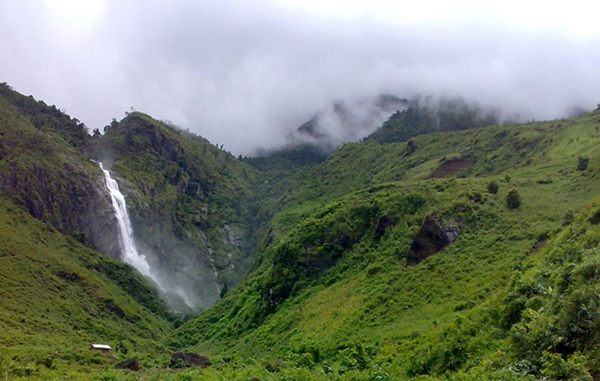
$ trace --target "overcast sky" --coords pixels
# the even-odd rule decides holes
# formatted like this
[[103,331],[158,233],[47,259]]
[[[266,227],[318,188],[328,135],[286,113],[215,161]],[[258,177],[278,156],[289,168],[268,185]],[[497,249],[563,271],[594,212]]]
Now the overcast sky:
[[0,82],[6,82],[17,90],[63,108],[92,128],[102,128],[114,118],[121,119],[130,107],[187,128],[237,154],[251,154],[257,147],[270,148],[282,143],[288,133],[334,102],[357,103],[384,92],[406,98],[416,94],[454,95],[536,119],[552,119],[563,116],[575,106],[593,109],[600,101],[600,26],[596,7],[589,1],[566,1],[555,7],[552,2],[504,1],[499,2],[433,1],[338,1],[316,0],[258,1],[47,0],[0,0]]

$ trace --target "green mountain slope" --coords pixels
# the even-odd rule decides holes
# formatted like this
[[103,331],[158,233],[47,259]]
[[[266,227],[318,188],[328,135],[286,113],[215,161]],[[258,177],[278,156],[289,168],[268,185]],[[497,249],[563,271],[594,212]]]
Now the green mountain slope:
[[[191,347],[204,352],[229,356],[269,356],[287,360],[290,366],[318,369],[325,363],[340,374],[352,369],[368,372],[379,368],[396,378],[466,372],[476,365],[481,372],[485,357],[506,349],[515,357],[507,357],[498,369],[484,369],[490,374],[514,368],[519,359],[512,344],[506,344],[513,325],[501,327],[502,315],[488,316],[488,310],[501,311],[515,269],[521,269],[546,241],[570,223],[573,214],[597,197],[599,174],[597,148],[600,143],[598,111],[576,120],[496,127],[448,134],[423,135],[413,139],[416,149],[403,144],[382,146],[371,143],[345,145],[324,163],[297,175],[295,186],[277,200],[280,213],[274,217],[271,230],[264,238],[254,270],[237,290],[233,290],[215,307],[177,329],[167,344],[172,347]],[[417,247],[413,240],[428,217],[451,221],[462,226],[461,235],[443,251],[414,266],[407,266],[406,256]],[[514,190],[519,194],[520,208],[508,207],[507,196]],[[540,376],[541,353],[528,373]],[[558,359],[569,363],[573,348]],[[592,364],[576,358],[578,365],[593,369]],[[490,193],[490,182],[500,187],[496,193]],[[528,377],[525,371],[514,376]]]
[[257,157],[244,157],[243,161],[259,170],[264,171],[292,170],[306,166],[317,164],[326,160],[330,153],[313,144],[299,144],[272,152],[263,154]]
[[559,173],[563,176],[576,173],[579,157],[591,159],[595,154],[599,134],[595,131],[597,113],[575,120],[523,124],[508,126],[496,126],[468,131],[426,134],[413,138],[410,143],[397,143],[381,145],[370,141],[359,143],[346,144],[336,151],[321,165],[297,171],[268,186],[265,192],[278,210],[293,209],[299,206],[319,205],[351,192],[392,181],[425,181],[435,178],[453,177],[458,178],[485,177],[508,173],[514,177],[525,176],[532,181],[549,182]]
[[72,118],[63,111],[58,109],[54,105],[50,106],[46,105],[44,101],[37,101],[31,96],[27,97],[15,91],[7,83],[0,83],[0,93],[3,103],[3,109],[9,104],[23,119],[27,120],[37,129],[51,135],[58,137],[66,142],[71,146],[80,150],[84,150],[90,141],[90,137],[86,130],[85,125],[75,118]]
[[89,247],[96,249],[114,258],[119,258],[119,250],[116,238],[117,232],[110,200],[104,189],[104,179],[98,167],[85,158],[81,152],[87,145],[90,139],[85,127],[52,106],[47,106],[41,101],[37,102],[31,97],[26,97],[10,89],[6,84],[1,84],[0,92],[0,196],[5,197],[26,209],[34,217],[53,226],[62,233],[74,236]]
[[173,319],[165,303],[161,301],[153,287],[130,267],[87,249],[76,241],[59,233],[50,226],[34,219],[9,201],[0,200],[0,267],[2,271],[0,278],[0,341],[3,347],[43,348],[64,351],[76,351],[87,350],[90,342],[101,342],[116,346],[125,344],[140,350],[153,350],[158,347],[156,341],[169,332]]
[[113,121],[103,137],[88,135],[84,125],[56,108],[13,91],[7,84],[0,85],[0,195],[25,208],[34,217],[53,226],[62,233],[72,236],[89,247],[116,259],[121,257],[116,220],[100,167],[89,159],[103,160],[117,178],[127,198],[139,247],[161,274],[161,283],[171,296],[170,301],[181,311],[190,310],[182,301],[182,296],[196,311],[211,307],[219,298],[219,287],[236,285],[249,266],[256,240],[254,232],[261,223],[261,214],[251,209],[254,197],[251,184],[256,182],[255,170],[197,136],[166,125],[140,113],[133,113],[120,122]]

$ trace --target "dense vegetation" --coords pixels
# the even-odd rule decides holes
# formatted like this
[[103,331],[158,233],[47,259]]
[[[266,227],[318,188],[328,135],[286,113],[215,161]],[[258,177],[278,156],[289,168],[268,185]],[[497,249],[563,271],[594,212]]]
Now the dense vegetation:
[[316,145],[308,143],[293,145],[273,152],[263,153],[259,156],[255,157],[244,157],[243,161],[256,168],[261,171],[288,170],[316,164],[320,163],[326,160],[330,152]]
[[416,97],[408,102],[408,107],[395,113],[378,129],[365,139],[381,143],[404,142],[418,135],[437,132],[464,130],[499,124],[499,118],[493,110],[483,110],[478,106],[469,104],[461,98],[447,98],[435,99]]
[[[445,374],[476,379],[497,377],[536,378],[566,369],[576,378],[593,368],[577,352],[541,355],[525,369],[511,333],[522,323],[518,318],[507,319],[506,313],[519,307],[507,306],[517,274],[529,263],[532,254],[544,257],[546,241],[566,228],[580,209],[593,202],[599,173],[596,164],[579,171],[579,155],[597,164],[594,154],[600,141],[595,127],[599,121],[597,112],[576,121],[561,121],[497,127],[453,133],[420,136],[412,140],[419,148],[411,151],[407,144],[380,145],[371,143],[347,144],[319,166],[304,169],[286,180],[296,185],[284,191],[272,187],[273,194],[282,194],[273,205],[280,209],[264,237],[253,272],[240,287],[231,291],[220,304],[178,329],[167,343],[172,349],[182,346],[217,355],[249,357],[260,353],[272,362],[267,367],[304,367],[316,377],[326,371],[341,378],[351,370],[368,379],[385,373],[392,378]],[[464,221],[464,229],[455,243],[416,267],[406,267],[404,259],[425,217],[435,215]],[[517,209],[510,201],[516,194],[521,202]]]
[[[104,135],[71,141],[58,126],[46,134],[5,97],[1,108],[3,145],[10,136],[10,162],[18,163],[29,154],[34,165],[45,162],[18,142],[18,137],[44,136],[71,156],[85,174],[98,170],[86,157],[109,161],[127,196],[140,241],[154,251],[166,270],[183,267],[185,261],[204,261],[203,270],[219,269],[222,301],[187,322],[175,320],[153,290],[126,265],[110,260],[80,245],[87,239],[61,227],[49,216],[34,214],[16,186],[2,193],[0,228],[1,247],[0,376],[10,379],[185,380],[393,380],[399,379],[514,380],[593,380],[600,376],[600,359],[597,348],[600,332],[599,266],[600,220],[599,178],[600,109],[577,119],[489,127],[475,114],[433,133],[421,124],[410,125],[412,108],[389,119],[403,122],[402,132],[381,140],[374,138],[340,147],[323,162],[306,165],[275,165],[265,159],[242,162],[203,139],[136,112],[109,126]],[[209,355],[214,364],[206,369],[170,369],[168,352],[184,349]],[[90,341],[103,340],[117,347],[113,357],[81,352]],[[119,360],[135,355],[141,358],[145,368],[139,373],[109,369]],[[54,184],[65,166],[49,152],[48,179]],[[43,196],[59,194],[62,188],[50,184]]]

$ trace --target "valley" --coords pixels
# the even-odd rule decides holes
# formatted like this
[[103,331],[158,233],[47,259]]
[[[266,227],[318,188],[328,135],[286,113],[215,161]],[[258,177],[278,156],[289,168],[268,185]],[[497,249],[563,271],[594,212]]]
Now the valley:
[[[136,111],[106,126],[103,134],[88,134],[83,124],[54,107],[20,94],[4,83],[0,88],[0,378],[15,380],[532,380],[593,380],[599,378],[600,284],[598,279],[600,230],[600,109],[577,118],[509,124],[461,107],[433,116],[416,104],[392,116],[381,128],[358,143],[344,143],[326,155],[312,147],[295,147],[260,158],[237,158],[201,137]],[[117,223],[103,174],[96,161],[102,161],[126,199],[136,246],[164,283],[160,287],[122,260]],[[170,365],[171,353],[187,351],[208,356],[212,365],[205,368],[178,368]],[[115,363],[134,357],[143,365],[139,372],[114,369]],[[88,351],[91,342],[111,345],[109,354]]]

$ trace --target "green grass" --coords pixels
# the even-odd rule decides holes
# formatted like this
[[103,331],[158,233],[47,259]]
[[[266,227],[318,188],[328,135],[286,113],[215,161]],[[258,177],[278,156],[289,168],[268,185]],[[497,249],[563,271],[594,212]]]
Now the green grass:
[[[36,220],[8,201],[0,199],[0,265],[3,273],[0,279],[0,341],[3,347],[55,351],[74,352],[87,351],[90,342],[103,342],[115,347],[121,346],[140,351],[155,351],[161,349],[157,342],[171,331],[171,324],[166,320],[170,317],[165,303],[159,300],[156,291],[131,268],[92,251],[68,237],[63,236],[51,227]],[[107,275],[107,269],[121,271],[120,278],[127,281],[119,285]]]

